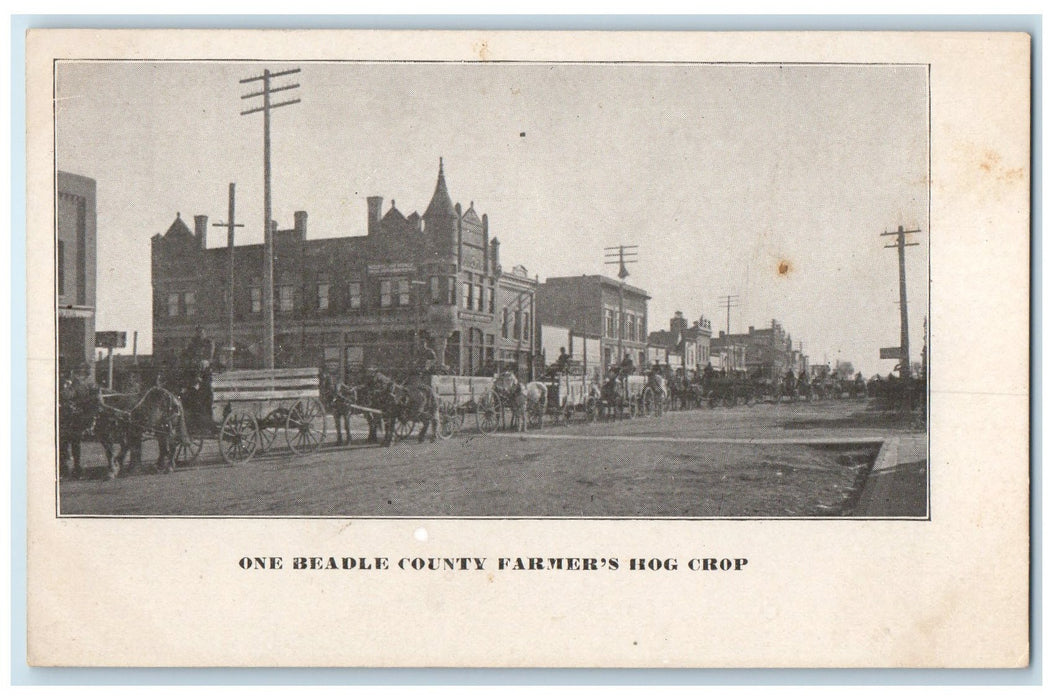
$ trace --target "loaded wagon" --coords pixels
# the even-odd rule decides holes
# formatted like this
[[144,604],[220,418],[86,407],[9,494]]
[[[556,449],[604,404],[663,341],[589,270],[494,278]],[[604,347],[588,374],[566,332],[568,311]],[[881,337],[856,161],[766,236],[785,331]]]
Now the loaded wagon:
[[194,463],[206,439],[216,439],[221,457],[228,464],[246,463],[258,453],[272,450],[279,442],[295,454],[308,454],[317,450],[324,440],[326,429],[326,415],[320,400],[318,369],[313,368],[301,369],[233,370],[215,374],[196,396],[187,396],[191,409],[185,411],[186,434],[176,448],[176,465],[186,465]]
[[557,422],[565,424],[577,415],[581,415],[585,421],[596,421],[600,402],[600,391],[597,385],[583,374],[560,374],[551,379],[541,382],[547,387],[547,411]]
[[439,408],[439,437],[447,439],[461,429],[468,415],[474,415],[476,426],[482,434],[491,434],[504,425],[506,408],[499,395],[494,389],[495,378],[486,376],[431,375],[431,386],[438,400]]

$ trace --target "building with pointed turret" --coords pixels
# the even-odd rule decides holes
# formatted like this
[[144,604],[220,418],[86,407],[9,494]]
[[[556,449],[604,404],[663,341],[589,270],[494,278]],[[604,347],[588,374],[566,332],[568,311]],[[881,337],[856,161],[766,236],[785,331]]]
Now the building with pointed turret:
[[[307,212],[295,212],[293,228],[274,232],[275,363],[277,367],[312,366],[323,362],[342,374],[369,365],[398,374],[420,364],[425,343],[454,374],[490,374],[500,367],[514,368],[525,380],[532,375],[535,355],[535,294],[538,282],[521,266],[502,268],[499,242],[491,233],[487,215],[453,201],[449,193],[441,158],[435,189],[424,214],[403,214],[393,200],[385,213],[382,196],[368,196],[365,235],[318,239],[307,238]],[[214,361],[245,368],[262,366],[261,350],[265,326],[262,314],[263,244],[235,246],[233,295],[234,337],[229,338],[229,249],[207,247],[207,217],[195,216],[193,232],[178,215],[166,233],[152,238],[152,275],[154,295],[154,354],[162,361],[175,362],[199,325],[220,349]]]

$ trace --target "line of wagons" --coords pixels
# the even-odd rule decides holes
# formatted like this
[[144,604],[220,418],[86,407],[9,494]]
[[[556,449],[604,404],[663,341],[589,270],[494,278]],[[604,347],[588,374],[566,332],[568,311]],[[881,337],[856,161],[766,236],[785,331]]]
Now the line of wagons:
[[[153,388],[146,393],[161,392],[169,397],[167,413],[150,434],[155,438],[165,437],[171,442],[172,466],[187,467],[196,461],[208,442],[215,441],[221,458],[228,464],[243,464],[264,453],[286,448],[295,455],[312,454],[325,442],[329,409],[324,403],[319,370],[309,369],[230,370],[210,376],[207,391],[181,392],[181,399],[165,389]],[[524,416],[515,415],[516,402],[500,389],[497,377],[432,375],[429,382],[439,405],[438,437],[449,440],[470,420],[482,435],[516,426],[518,420],[524,420],[528,429],[542,428],[546,421],[562,425],[576,419],[594,421],[603,416],[630,417],[659,414],[663,406],[643,375],[622,378],[626,391],[617,403],[605,399],[598,385],[584,376],[563,375],[539,382],[545,389],[525,404]],[[357,403],[356,388],[341,385],[342,398],[353,414],[380,414],[379,410]],[[417,427],[414,420],[397,419],[394,433],[400,438],[408,437]],[[107,402],[105,394],[102,399],[103,410],[115,417],[131,420],[129,411]]]
[[[498,377],[439,375],[430,375],[431,388],[438,402],[438,437],[449,440],[471,419],[481,435],[487,435],[525,421],[525,429],[541,429],[547,421],[562,426],[576,420],[590,422],[605,418],[634,418],[638,416],[659,416],[671,408],[699,407],[707,400],[710,406],[747,404],[766,399],[780,400],[789,392],[796,401],[798,395],[773,384],[765,385],[743,379],[714,379],[704,391],[700,384],[678,390],[675,383],[663,391],[652,385],[648,376],[634,375],[618,378],[623,391],[608,393],[585,374],[558,374],[534,383],[544,387],[525,402],[524,415],[516,415],[516,402],[499,388]],[[192,466],[208,441],[216,440],[220,457],[228,464],[243,464],[260,454],[284,447],[296,455],[312,454],[326,441],[328,409],[323,403],[319,370],[311,369],[232,370],[212,375],[207,392],[173,403],[172,414],[163,422],[171,428],[173,466]],[[344,401],[358,414],[380,414],[376,409],[357,403],[354,387],[344,387]],[[414,420],[396,420],[395,435],[404,439],[417,428]]]

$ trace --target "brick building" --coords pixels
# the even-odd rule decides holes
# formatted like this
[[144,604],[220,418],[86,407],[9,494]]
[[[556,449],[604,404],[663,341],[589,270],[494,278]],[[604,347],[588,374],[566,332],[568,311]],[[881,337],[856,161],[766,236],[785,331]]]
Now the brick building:
[[600,339],[600,353],[604,366],[616,365],[628,352],[637,368],[647,363],[647,303],[650,297],[645,290],[599,275],[566,277],[549,278],[537,288],[537,308],[540,323],[569,328],[572,332]]
[[657,361],[661,364],[668,364],[674,369],[679,368],[685,371],[701,371],[710,360],[711,322],[703,316],[688,326],[688,322],[681,311],[676,311],[670,322],[669,330],[656,331],[649,334],[648,341],[650,348],[649,362]]
[[[426,343],[455,374],[489,374],[499,366],[512,367],[524,378],[531,375],[535,340],[535,293],[537,283],[522,266],[502,269],[499,242],[491,234],[487,215],[480,216],[471,202],[466,210],[450,198],[441,159],[436,187],[424,214],[403,215],[393,202],[384,214],[381,196],[367,197],[366,235],[319,239],[307,238],[307,212],[296,211],[292,229],[277,230],[274,236],[275,365],[280,367],[313,366],[323,361],[342,372],[373,365],[396,373],[420,363],[420,343]],[[152,239],[152,267],[154,298],[154,354],[163,362],[175,362],[198,326],[223,349],[230,346],[228,327],[228,249],[206,247],[207,217],[195,215],[193,232],[178,215],[166,233]],[[260,367],[265,322],[262,314],[263,244],[234,247],[234,366]],[[216,360],[230,365],[229,353],[225,349]]]
[[96,182],[91,178],[59,171],[57,175],[56,220],[56,282],[60,373],[64,373],[86,363],[93,368],[96,292]]
[[722,331],[712,341],[711,346],[715,355],[725,357],[736,365],[739,353],[744,353],[745,369],[750,376],[776,380],[782,378],[788,369],[797,369],[800,361],[795,361],[791,338],[777,321],[773,319],[770,327],[757,329],[751,325],[745,334],[727,334]]

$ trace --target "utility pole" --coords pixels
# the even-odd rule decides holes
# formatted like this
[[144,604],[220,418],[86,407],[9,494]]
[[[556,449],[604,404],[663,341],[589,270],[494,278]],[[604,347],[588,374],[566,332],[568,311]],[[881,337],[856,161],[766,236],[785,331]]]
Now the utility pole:
[[271,217],[270,160],[270,113],[272,109],[299,103],[299,98],[277,103],[271,103],[271,95],[276,92],[294,89],[300,87],[298,83],[271,88],[271,82],[273,78],[294,74],[300,72],[299,68],[276,72],[265,70],[262,75],[239,80],[241,84],[262,81],[264,87],[259,91],[244,95],[240,99],[247,99],[263,96],[263,106],[243,111],[240,115],[247,115],[259,112],[263,112],[264,148],[264,246],[265,250],[263,302],[262,309],[265,319],[264,358],[264,368],[274,369],[274,340],[275,334],[273,300],[274,293],[273,246],[273,226]]
[[629,275],[626,264],[638,262],[638,245],[618,245],[620,246],[605,247],[605,264],[610,265],[619,264],[619,315],[617,324],[618,356],[616,364],[624,359],[623,340],[625,324],[624,317],[624,281]]
[[730,337],[730,309],[740,306],[739,295],[725,295],[721,297],[721,304],[725,306],[726,310],[726,334]]
[[244,227],[244,224],[235,224],[235,183],[231,182],[229,186],[228,197],[228,222],[215,222],[213,226],[227,228],[228,274],[228,368],[233,369],[234,365],[235,346],[234,341],[234,292],[235,286],[234,271],[235,267],[234,260],[234,229],[238,227]]
[[905,247],[920,245],[916,243],[906,243],[906,234],[920,233],[920,230],[905,231],[902,225],[894,232],[882,232],[881,236],[897,236],[896,244],[884,246],[884,248],[898,248],[901,331],[900,356],[900,379],[907,379],[911,376],[909,348],[908,317],[905,267]]

